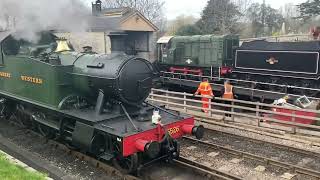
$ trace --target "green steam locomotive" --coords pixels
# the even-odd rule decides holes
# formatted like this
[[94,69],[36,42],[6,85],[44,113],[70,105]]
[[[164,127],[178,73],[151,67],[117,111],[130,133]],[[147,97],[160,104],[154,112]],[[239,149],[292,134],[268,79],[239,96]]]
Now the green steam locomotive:
[[[34,43],[15,38],[15,33],[9,32],[0,32],[0,114],[4,119],[16,121],[27,127],[35,129],[44,136],[57,139],[62,142],[80,150],[88,153],[103,161],[112,161],[116,167],[125,172],[134,172],[145,164],[161,159],[168,159],[179,158],[179,143],[175,140],[186,134],[192,134],[199,138],[203,137],[203,126],[194,126],[194,118],[150,104],[146,100],[151,90],[154,73],[152,64],[147,60],[123,54],[96,54],[88,52],[82,53],[74,52],[65,39],[58,39],[53,34],[45,32],[39,34],[39,39]],[[161,117],[161,123],[152,122],[155,111],[157,118]]]

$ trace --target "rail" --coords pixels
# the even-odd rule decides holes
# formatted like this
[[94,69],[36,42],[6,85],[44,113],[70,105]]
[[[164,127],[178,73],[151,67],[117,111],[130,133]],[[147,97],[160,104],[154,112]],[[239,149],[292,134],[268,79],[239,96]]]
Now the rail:
[[[304,109],[285,107],[262,103],[239,100],[230,100],[217,97],[213,99],[209,98],[209,103],[208,114],[200,113],[211,119],[216,119],[214,116],[219,115],[225,116],[225,114],[230,114],[231,118],[223,118],[227,121],[229,121],[251,125],[254,125],[258,127],[267,128],[280,129],[294,134],[298,133],[312,135],[320,137],[320,126],[315,125],[320,123],[320,119],[318,116],[320,111]],[[186,113],[198,116],[202,108],[202,102],[199,98],[203,96],[193,96],[193,94],[176,92],[158,89],[153,89],[149,97],[148,96],[148,101],[165,105],[169,108],[178,109]],[[303,120],[304,121],[310,121],[310,124],[303,124],[298,122]],[[274,110],[284,110],[287,112],[279,112]]]
[[184,140],[187,140],[192,142],[196,142],[202,145],[207,146],[214,149],[220,150],[227,153],[241,157],[241,158],[254,160],[259,162],[278,167],[294,171],[296,173],[310,176],[319,179],[320,177],[320,171],[317,171],[313,169],[308,168],[293,164],[273,159],[243,151],[220,145],[213,143],[200,140],[189,137],[184,137]]

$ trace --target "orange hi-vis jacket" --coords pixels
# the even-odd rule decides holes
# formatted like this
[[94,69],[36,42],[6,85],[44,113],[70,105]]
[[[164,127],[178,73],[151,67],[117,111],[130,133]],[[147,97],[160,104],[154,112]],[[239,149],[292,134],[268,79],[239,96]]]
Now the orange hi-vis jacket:
[[[211,87],[210,83],[206,82],[201,82],[196,92],[196,94],[200,93],[203,96],[213,96],[212,88]],[[202,104],[202,110],[206,113],[208,113],[209,105],[209,98],[207,97],[203,97],[201,98]]]
[[200,93],[202,95],[209,96],[213,96],[212,88],[211,87],[210,83],[206,82],[201,82],[196,92],[197,94]]
[[224,93],[222,97],[226,99],[234,99],[233,90],[233,86],[229,84],[225,84],[224,87],[225,92]]

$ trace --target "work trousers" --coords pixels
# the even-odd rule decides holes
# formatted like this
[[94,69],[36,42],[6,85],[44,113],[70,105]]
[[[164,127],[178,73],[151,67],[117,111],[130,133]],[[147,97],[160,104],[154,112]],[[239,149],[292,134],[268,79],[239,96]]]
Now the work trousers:
[[209,98],[202,97],[201,102],[202,100],[202,108],[203,112],[208,113],[209,103]]
[[[231,107],[225,107],[224,110],[228,112],[231,112]],[[227,105],[231,105],[231,102],[229,101],[225,101],[226,106]],[[231,114],[227,113],[225,113],[226,118],[227,117],[231,117]]]

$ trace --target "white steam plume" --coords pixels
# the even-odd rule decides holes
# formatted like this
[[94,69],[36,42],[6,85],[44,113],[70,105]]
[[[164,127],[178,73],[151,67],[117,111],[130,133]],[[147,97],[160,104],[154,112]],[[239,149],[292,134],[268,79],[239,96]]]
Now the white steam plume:
[[10,29],[20,33],[15,37],[17,38],[36,42],[38,40],[37,33],[42,31],[49,30],[62,30],[70,32],[83,32],[88,29],[88,25],[87,21],[90,14],[89,9],[79,0],[0,0],[0,30],[6,30]]

